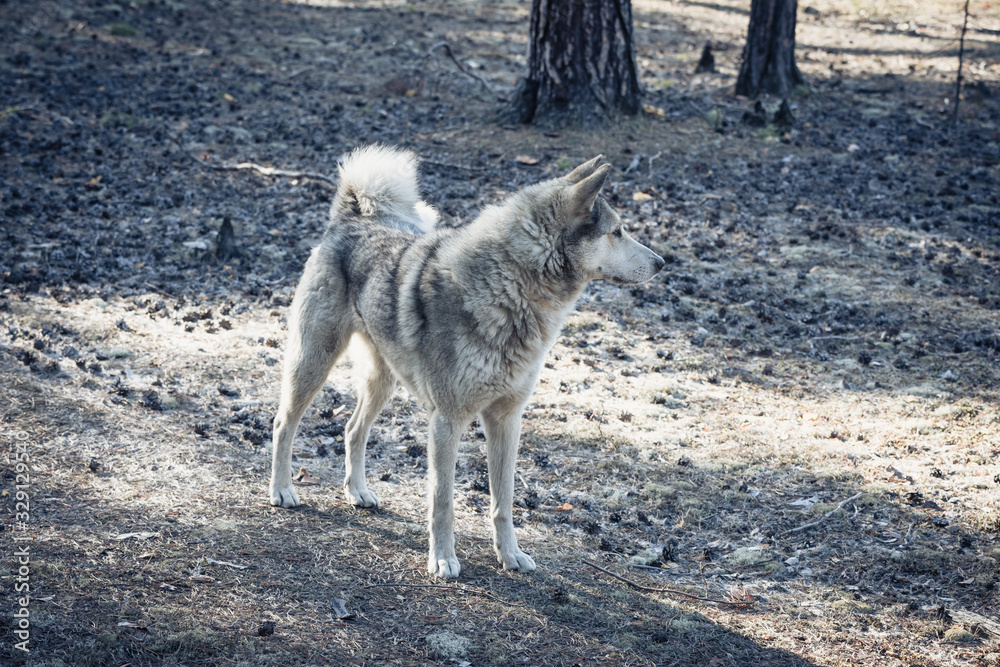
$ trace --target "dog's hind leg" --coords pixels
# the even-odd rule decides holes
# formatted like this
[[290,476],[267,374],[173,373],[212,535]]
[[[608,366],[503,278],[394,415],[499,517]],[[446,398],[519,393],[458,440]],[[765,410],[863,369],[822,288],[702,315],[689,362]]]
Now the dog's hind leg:
[[300,502],[292,483],[291,474],[292,445],[297,427],[304,413],[316,394],[322,388],[332,366],[345,349],[351,333],[347,322],[336,317],[337,313],[321,302],[325,297],[320,297],[304,279],[299,287],[289,320],[289,334],[283,370],[280,402],[273,426],[273,453],[270,498],[273,505],[288,508],[298,506]]
[[430,415],[429,462],[428,489],[430,536],[428,570],[431,574],[443,578],[458,578],[461,569],[455,550],[454,527],[454,483],[458,446],[461,434],[472,418],[463,420],[436,410]]
[[[380,501],[376,495],[367,488],[365,470],[365,458],[366,446],[372,424],[395,390],[395,379],[390,369],[382,357],[364,337],[359,336],[367,348],[370,356],[370,368],[359,386],[357,407],[347,424],[345,431],[346,465],[344,487],[345,496],[349,502],[360,507],[377,507]],[[360,365],[364,360],[355,359],[355,363]]]
[[512,514],[515,466],[521,427],[521,405],[514,409],[505,401],[484,410],[481,415],[487,442],[487,462],[491,500],[490,513],[493,522],[494,536],[494,546],[498,559],[504,569],[530,572],[535,570],[536,566],[532,558],[519,549],[514,532]]

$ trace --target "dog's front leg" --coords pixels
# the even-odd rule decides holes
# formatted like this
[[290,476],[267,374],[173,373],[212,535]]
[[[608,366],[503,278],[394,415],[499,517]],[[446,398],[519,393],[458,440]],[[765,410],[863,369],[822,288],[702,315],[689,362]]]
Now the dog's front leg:
[[428,572],[442,578],[457,578],[461,568],[455,552],[454,527],[454,481],[459,438],[467,423],[435,410],[430,420],[428,493],[430,537],[428,564]]
[[495,550],[499,561],[504,569],[532,572],[537,568],[533,559],[519,549],[513,528],[512,512],[515,468],[521,425],[521,408],[511,411],[494,408],[483,412],[481,416],[487,440],[487,460],[491,500],[490,515],[493,522]]

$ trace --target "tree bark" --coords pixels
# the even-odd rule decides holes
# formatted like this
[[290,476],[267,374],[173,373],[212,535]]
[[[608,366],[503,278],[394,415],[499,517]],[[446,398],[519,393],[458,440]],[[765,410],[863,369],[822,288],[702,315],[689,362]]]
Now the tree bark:
[[797,0],[752,0],[747,38],[743,53],[742,62],[735,89],[736,94],[751,97],[766,93],[787,97],[797,85],[804,84],[805,80],[795,63],[794,56]]
[[515,121],[524,123],[558,121],[590,125],[624,114],[635,114],[641,109],[641,93],[633,46],[633,24],[630,0],[533,0],[530,23],[529,72],[519,85],[509,108]]

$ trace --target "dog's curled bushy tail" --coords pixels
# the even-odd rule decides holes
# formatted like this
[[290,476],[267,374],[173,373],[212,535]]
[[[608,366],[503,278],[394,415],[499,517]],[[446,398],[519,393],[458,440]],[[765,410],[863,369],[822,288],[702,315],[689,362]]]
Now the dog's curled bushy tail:
[[339,166],[339,185],[331,211],[331,222],[335,222],[339,217],[352,215],[368,218],[378,218],[385,222],[403,221],[411,224],[421,232],[430,232],[439,217],[435,210],[420,200],[417,180],[418,160],[412,152],[379,145],[371,145],[355,149]]

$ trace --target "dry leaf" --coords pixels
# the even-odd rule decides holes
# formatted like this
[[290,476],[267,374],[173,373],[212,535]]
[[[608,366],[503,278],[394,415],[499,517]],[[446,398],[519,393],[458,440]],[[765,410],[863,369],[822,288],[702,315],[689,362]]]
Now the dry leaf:
[[643,104],[643,111],[648,115],[654,116],[658,118],[665,118],[666,114],[665,110],[659,107],[647,104]]
[[157,554],[154,552],[147,552],[138,556],[139,559],[150,559],[154,558]]
[[574,506],[569,503],[565,503],[555,508],[558,511],[570,511],[574,509]]
[[632,196],[633,201],[640,202],[648,201],[653,199],[652,195],[639,191],[635,191]]
[[519,155],[514,159],[519,163],[527,165],[534,165],[538,164],[539,160],[530,156],[526,155]]
[[318,485],[320,482],[320,480],[312,477],[304,467],[300,467],[300,470],[298,474],[295,478],[296,481],[303,485]]
[[237,102],[237,100],[235,97],[228,93],[224,93],[223,98],[227,101],[233,103]]

